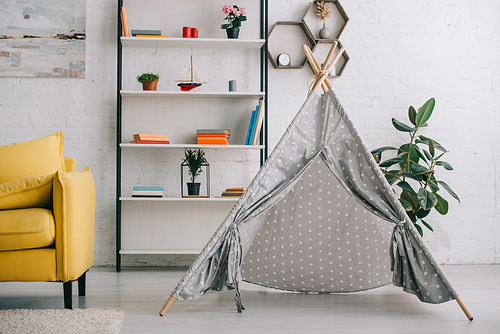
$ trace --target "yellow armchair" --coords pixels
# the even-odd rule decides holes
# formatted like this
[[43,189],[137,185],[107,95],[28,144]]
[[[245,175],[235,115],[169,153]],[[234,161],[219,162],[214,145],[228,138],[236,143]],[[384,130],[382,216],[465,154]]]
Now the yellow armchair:
[[[93,265],[94,245],[95,185],[88,167],[77,173],[75,158],[62,158],[63,133],[59,133],[27,142],[0,146],[0,281],[63,281],[64,301],[64,308],[72,308],[71,282],[78,280],[79,296],[85,296],[85,273]],[[9,161],[24,164],[20,167],[15,165],[7,166]],[[33,150],[38,151],[33,156],[29,157]],[[59,151],[59,157],[53,150]],[[46,150],[40,154],[41,149]]]

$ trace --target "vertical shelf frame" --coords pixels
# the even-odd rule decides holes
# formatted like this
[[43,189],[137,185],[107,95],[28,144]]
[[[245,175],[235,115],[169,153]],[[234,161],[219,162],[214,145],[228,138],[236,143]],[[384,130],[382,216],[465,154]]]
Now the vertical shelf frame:
[[115,201],[116,209],[115,227],[116,233],[115,245],[116,247],[116,271],[121,272],[121,257],[120,253],[121,245],[121,182],[121,146],[120,146],[122,134],[122,100],[121,96],[122,82],[122,71],[123,67],[122,62],[122,51],[121,36],[123,28],[121,16],[121,9],[123,6],[123,0],[118,0],[117,19],[118,24],[117,35],[117,111],[116,134],[116,203]]
[[[116,142],[116,199],[115,203],[116,207],[116,223],[115,221],[116,237],[115,243],[116,249],[116,271],[120,273],[122,260],[120,252],[121,248],[121,236],[122,232],[121,223],[122,218],[121,193],[122,170],[121,166],[122,154],[121,148],[122,130],[123,121],[122,116],[122,98],[121,94],[123,77],[122,79],[123,64],[121,39],[123,28],[121,16],[121,9],[123,6],[123,0],[118,0],[117,17],[117,95]],[[263,128],[260,134],[260,143],[265,147],[261,149],[260,160],[261,167],[268,156],[268,111],[269,107],[268,80],[268,76],[269,72],[267,59],[268,49],[268,0],[260,0],[260,38],[265,40],[265,44],[261,47],[260,66],[260,88],[261,92],[265,92],[264,101],[265,110],[264,117]]]

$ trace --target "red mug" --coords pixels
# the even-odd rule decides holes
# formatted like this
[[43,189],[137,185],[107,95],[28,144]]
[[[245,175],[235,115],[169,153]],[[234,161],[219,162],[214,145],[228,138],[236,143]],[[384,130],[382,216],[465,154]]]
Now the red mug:
[[194,28],[191,28],[191,38],[198,38],[198,29]]
[[192,32],[190,27],[183,27],[183,38],[191,38],[191,34]]

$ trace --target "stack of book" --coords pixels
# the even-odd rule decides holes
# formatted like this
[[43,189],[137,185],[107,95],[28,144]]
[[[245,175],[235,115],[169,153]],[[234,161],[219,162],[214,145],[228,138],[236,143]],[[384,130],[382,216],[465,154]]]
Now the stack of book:
[[166,37],[168,36],[164,35],[161,34],[161,30],[146,30],[136,29],[132,29],[131,32],[132,36],[139,37]]
[[134,141],[131,141],[131,143],[142,144],[168,144],[170,143],[168,139],[167,135],[152,134],[134,134]]
[[229,145],[230,131],[229,129],[196,129],[197,139],[197,144],[214,145]]
[[252,111],[249,124],[245,145],[257,145],[259,142],[260,134],[262,126],[264,113],[264,108],[263,99],[261,99],[255,110]]
[[247,188],[248,187],[237,187],[235,188],[225,188],[227,189],[223,191],[220,197],[239,197],[244,193]]
[[152,186],[134,186],[133,189],[132,197],[162,197],[163,195],[164,187]]

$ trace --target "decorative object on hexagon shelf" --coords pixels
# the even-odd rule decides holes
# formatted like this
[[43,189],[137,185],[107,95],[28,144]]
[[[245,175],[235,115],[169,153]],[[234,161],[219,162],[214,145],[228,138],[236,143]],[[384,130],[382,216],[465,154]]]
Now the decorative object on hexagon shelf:
[[[302,19],[304,22],[307,28],[316,40],[327,40],[331,41],[337,39],[339,39],[349,19],[349,18],[344,10],[338,0],[325,0],[323,1],[313,1],[304,15]],[[330,36],[323,35],[323,27],[331,31]],[[322,20],[318,20],[319,17]]]
[[318,18],[320,18],[323,22],[323,26],[321,30],[320,28],[319,35],[321,39],[329,39],[331,35],[331,33],[330,29],[326,28],[326,18],[329,17],[332,12],[330,10],[330,3],[326,3],[323,1],[319,2],[315,2],[317,7],[315,11]]
[[[270,61],[275,69],[302,69],[306,61],[306,57],[302,50],[302,45],[306,44],[312,49],[315,44],[315,40],[303,21],[277,21],[269,33],[268,38],[269,43],[268,56]],[[290,64],[286,66],[284,62],[278,61],[278,55],[287,53],[290,59]]]
[[244,7],[239,7],[236,5],[226,5],[222,7],[222,12],[227,16],[223,19],[229,22],[221,25],[221,29],[226,29],[227,37],[231,39],[237,39],[239,34],[240,27],[242,22],[247,20],[245,9]]

